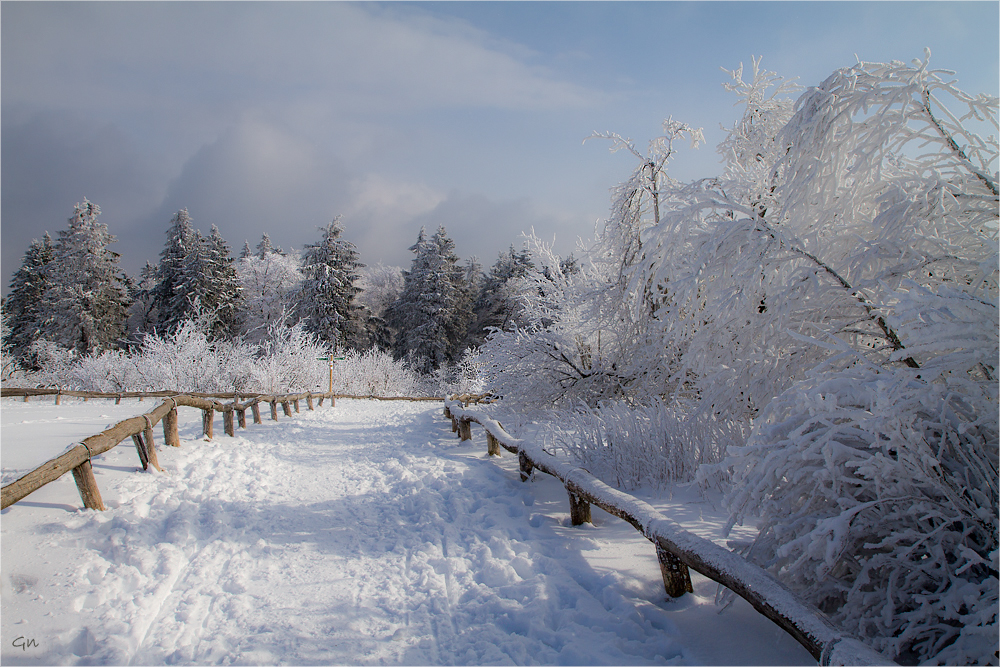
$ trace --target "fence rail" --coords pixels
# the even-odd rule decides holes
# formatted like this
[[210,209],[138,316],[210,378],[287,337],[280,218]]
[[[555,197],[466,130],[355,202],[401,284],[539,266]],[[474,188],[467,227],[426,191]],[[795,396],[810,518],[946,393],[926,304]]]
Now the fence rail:
[[596,505],[607,512],[628,522],[654,544],[666,590],[672,598],[692,591],[689,568],[725,586],[746,600],[759,612],[769,618],[807,649],[821,665],[894,665],[881,654],[839,630],[822,612],[798,598],[793,592],[764,570],[725,548],[687,531],[647,503],[602,482],[584,469],[559,460],[534,443],[514,438],[498,422],[479,410],[468,409],[468,400],[445,400],[444,415],[452,420],[452,428],[462,440],[471,440],[471,423],[478,423],[486,430],[488,454],[500,456],[500,447],[518,455],[521,480],[527,481],[535,468],[562,480],[568,494],[572,525],[591,522],[590,505]]
[[[208,440],[214,438],[214,417],[216,412],[222,412],[225,434],[235,436],[234,417],[239,428],[246,428],[246,410],[251,410],[254,423],[261,423],[260,404],[269,404],[271,420],[278,421],[278,404],[287,417],[300,411],[300,401],[306,400],[309,411],[314,409],[314,399],[321,406],[327,398],[334,405],[337,398],[392,400],[415,400],[442,401],[442,397],[390,397],[345,395],[328,392],[309,392],[279,395],[223,392],[215,393],[158,391],[109,393],[47,388],[1,388],[0,397],[21,397],[54,396],[57,406],[62,396],[90,399],[115,399],[117,404],[123,398],[166,398],[161,404],[145,414],[124,420],[93,436],[0,489],[0,509],[6,508],[68,472],[72,472],[85,507],[97,510],[105,509],[92,469],[91,459],[108,451],[130,437],[135,445],[143,470],[151,466],[160,470],[153,434],[153,426],[162,422],[164,445],[180,447],[177,429],[177,408],[182,406],[203,410],[203,433]],[[233,399],[230,404],[215,399]]]

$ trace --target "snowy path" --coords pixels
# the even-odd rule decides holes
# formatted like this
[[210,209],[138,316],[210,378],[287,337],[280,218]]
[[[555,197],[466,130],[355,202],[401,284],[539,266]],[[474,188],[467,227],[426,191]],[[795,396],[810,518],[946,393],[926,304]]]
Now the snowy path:
[[[720,616],[711,603],[715,584],[696,580],[696,595],[672,602],[665,598],[651,545],[626,524],[595,509],[595,526],[570,527],[565,493],[557,482],[544,476],[524,485],[519,480],[514,457],[488,460],[483,442],[459,445],[436,404],[340,401],[335,409],[326,407],[208,442],[198,439],[197,412],[181,412],[182,449],[160,449],[165,474],[138,473],[133,449],[120,446],[94,463],[108,512],[82,511],[69,475],[3,512],[2,663],[6,664],[233,664],[519,664],[808,663],[809,656],[769,622],[738,604]],[[15,648],[16,637],[34,638],[38,646]]]

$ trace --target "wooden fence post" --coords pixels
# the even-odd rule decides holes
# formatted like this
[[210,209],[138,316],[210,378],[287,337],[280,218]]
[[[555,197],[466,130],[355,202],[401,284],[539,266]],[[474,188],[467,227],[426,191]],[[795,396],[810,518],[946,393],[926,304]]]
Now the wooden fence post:
[[165,446],[180,447],[178,431],[178,416],[176,406],[164,415],[162,422]]
[[458,432],[458,421],[453,415],[451,418],[451,424],[453,434]]
[[308,393],[307,394],[307,408],[310,410],[314,410],[314,406],[312,393],[310,392]]
[[58,391],[55,395],[55,405],[60,405],[60,394]]
[[292,417],[291,407],[289,401],[282,401],[282,409],[284,413],[287,417]]
[[245,408],[236,411],[238,420],[238,426],[242,429],[246,429],[246,421]]
[[526,482],[531,476],[533,470],[533,466],[528,457],[523,451],[519,451],[518,455],[520,476],[522,482]]
[[149,458],[145,444],[142,439],[141,435],[135,433],[132,438],[136,448],[143,470],[148,470]]
[[321,395],[319,398],[318,405],[318,407],[322,407],[323,405],[324,399],[325,397]]
[[461,441],[471,441],[472,437],[471,432],[471,421],[467,419],[464,419],[459,421],[459,436]]
[[487,436],[488,454],[490,456],[499,456],[501,455],[499,444],[493,434],[487,430],[486,435]]
[[116,396],[115,403],[116,405],[120,405],[121,399],[122,398],[120,393]]
[[231,437],[235,436],[234,429],[234,419],[233,410],[226,410],[223,412],[224,420],[224,428],[225,434]]
[[253,420],[255,424],[261,424],[262,422],[260,415],[259,403],[255,401],[251,405]]
[[277,401],[270,401],[271,417],[273,421],[278,421],[277,405]]
[[144,415],[146,423],[146,427],[144,431],[144,439],[146,446],[147,457],[150,464],[152,464],[157,470],[163,472],[158,462],[158,456],[155,448],[155,444],[153,436],[153,426],[150,418],[148,415]]
[[331,408],[335,407],[335,397],[331,395],[330,400],[330,406]]
[[592,523],[590,503],[584,500],[579,496],[567,487],[567,491],[569,496],[570,511],[571,517],[571,524],[574,526],[582,525],[584,523]]
[[294,399],[293,403],[295,412],[298,413],[300,412],[299,399]]
[[679,559],[660,545],[658,541],[654,541],[658,560],[666,592],[672,598],[681,597],[685,592],[692,593],[693,588],[688,567]]
[[214,409],[203,409],[203,433],[207,440],[212,440],[213,436],[213,431]]
[[89,509],[104,511],[105,509],[93,472],[90,460],[88,459],[72,470],[75,481],[85,507]]
[[23,398],[23,402],[27,403],[29,398],[28,394],[25,394]]

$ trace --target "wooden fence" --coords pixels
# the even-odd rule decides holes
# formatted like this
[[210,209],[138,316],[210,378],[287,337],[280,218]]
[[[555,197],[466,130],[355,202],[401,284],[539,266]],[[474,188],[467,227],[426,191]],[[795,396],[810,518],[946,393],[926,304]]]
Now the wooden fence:
[[[260,404],[269,404],[271,420],[278,420],[278,404],[287,417],[300,411],[300,401],[306,401],[309,410],[314,410],[314,399],[320,407],[327,398],[334,407],[336,398],[391,400],[423,400],[442,401],[441,397],[396,397],[354,396],[340,394],[310,392],[281,395],[221,393],[183,393],[167,391],[107,393],[45,388],[2,388],[0,397],[23,397],[54,396],[57,406],[63,396],[91,399],[113,399],[118,403],[124,398],[166,398],[161,404],[146,414],[124,420],[98,434],[84,439],[80,444],[0,489],[0,509],[8,507],[67,472],[72,472],[85,507],[97,510],[105,509],[92,469],[91,459],[106,452],[131,436],[144,470],[151,466],[160,469],[153,436],[153,426],[162,422],[164,445],[178,447],[177,408],[183,406],[203,410],[203,434],[210,440],[213,436],[215,412],[222,412],[225,434],[235,436],[234,418],[240,428],[246,428],[246,410],[251,410],[254,423],[261,423]],[[232,403],[223,403],[215,399],[232,399]]]
[[527,481],[535,468],[562,480],[568,493],[571,521],[574,526],[591,521],[590,504],[594,505],[630,523],[654,544],[667,594],[675,598],[692,591],[689,568],[725,586],[749,602],[756,610],[770,619],[794,638],[822,665],[876,665],[895,664],[866,645],[842,632],[819,610],[801,600],[789,589],[764,570],[725,548],[685,530],[647,503],[602,482],[583,469],[557,459],[536,444],[515,438],[506,432],[499,423],[482,412],[468,408],[469,400],[447,399],[443,414],[452,420],[452,428],[462,440],[471,440],[471,422],[479,423],[486,432],[488,454],[500,456],[500,447],[518,455],[521,480]]

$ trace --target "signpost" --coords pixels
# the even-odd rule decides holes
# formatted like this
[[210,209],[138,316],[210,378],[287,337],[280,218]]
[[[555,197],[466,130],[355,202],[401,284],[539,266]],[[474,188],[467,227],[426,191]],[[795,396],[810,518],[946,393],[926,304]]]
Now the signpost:
[[343,356],[335,356],[331,355],[327,356],[317,357],[317,360],[329,362],[329,393],[333,394],[332,393],[333,381],[333,370],[335,361],[342,361],[347,358]]

